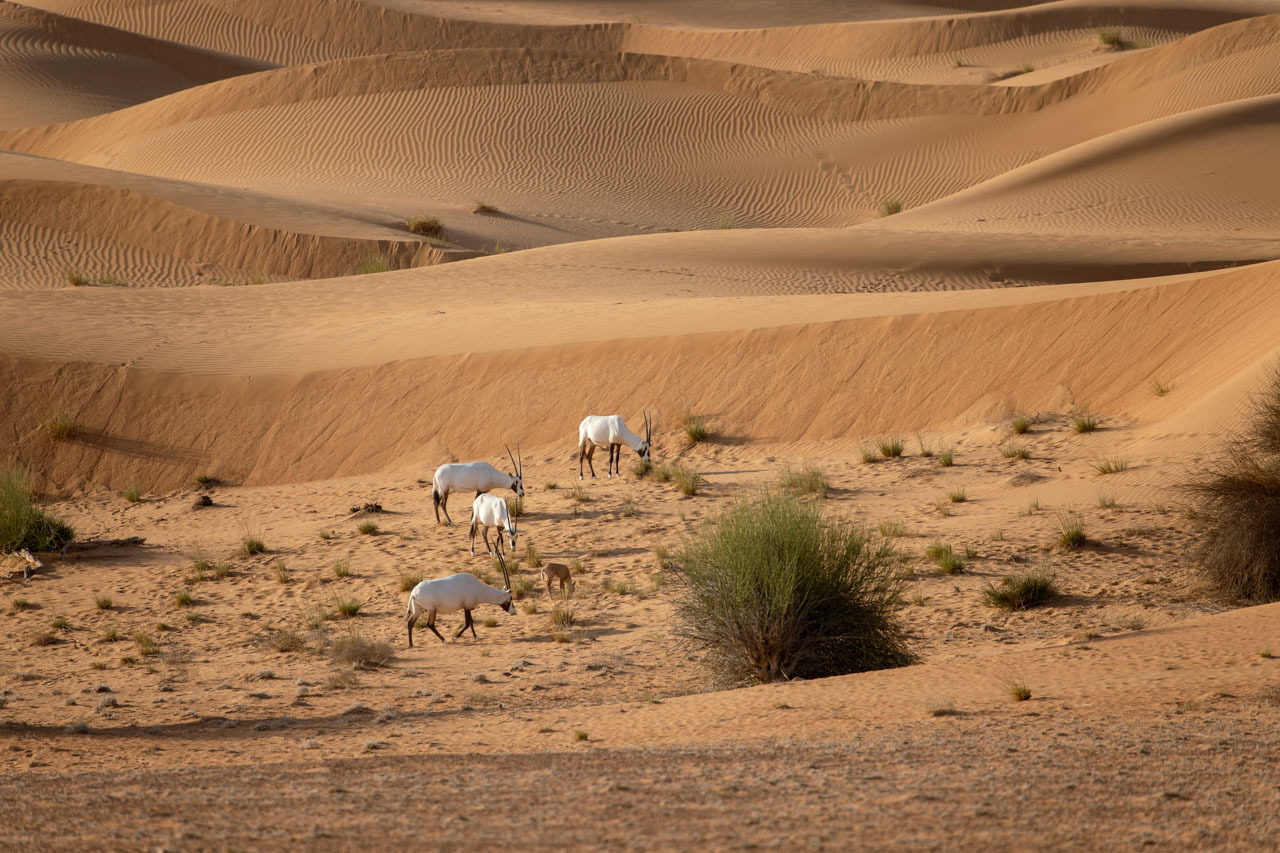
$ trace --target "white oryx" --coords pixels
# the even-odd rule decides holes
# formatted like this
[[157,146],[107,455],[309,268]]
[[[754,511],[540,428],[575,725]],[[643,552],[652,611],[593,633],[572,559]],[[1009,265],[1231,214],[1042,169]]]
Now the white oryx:
[[604,416],[588,415],[579,425],[579,480],[583,479],[582,461],[585,457],[594,479],[596,478],[592,458],[596,447],[607,447],[609,451],[609,469],[607,476],[611,477],[615,469],[620,476],[620,465],[621,447],[625,445],[637,453],[643,461],[650,461],[652,423],[649,415],[644,413],[645,435],[644,440],[632,432],[619,415]]
[[466,463],[448,463],[437,468],[433,478],[433,500],[437,523],[440,523],[440,510],[444,510],[447,525],[454,525],[447,511],[448,496],[453,491],[475,491],[477,495],[501,488],[509,488],[522,498],[525,494],[522,482],[522,457],[512,455],[508,446],[507,451],[513,465],[514,474],[508,474],[497,469],[489,463],[481,461]]
[[[472,508],[472,516],[469,528],[471,555],[475,555],[474,544],[477,528],[483,528],[482,535],[488,554],[500,553],[503,549],[503,540],[502,535],[505,530],[513,551],[516,547],[518,532],[505,500],[490,494],[482,493],[475,498]],[[489,545],[488,532],[491,527],[496,528],[496,550]]]
[[471,612],[481,604],[493,604],[501,607],[511,615],[515,614],[510,578],[504,560],[499,560],[506,586],[500,590],[488,585],[469,573],[460,573],[442,578],[422,581],[416,585],[410,594],[406,616],[409,646],[413,648],[412,633],[414,625],[422,614],[427,614],[426,625],[442,642],[446,642],[435,626],[435,621],[439,613],[449,613],[461,610],[466,614],[464,624],[452,638],[457,639],[468,627],[476,638]]

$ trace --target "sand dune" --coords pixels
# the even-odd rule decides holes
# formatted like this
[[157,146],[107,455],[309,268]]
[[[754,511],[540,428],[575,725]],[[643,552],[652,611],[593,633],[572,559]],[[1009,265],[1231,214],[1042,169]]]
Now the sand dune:
[[[385,798],[391,786],[422,793],[407,764],[495,768],[464,796],[491,804],[494,785],[554,793],[520,801],[517,839],[533,847],[745,846],[1062,847],[1254,848],[1276,834],[1271,776],[1257,737],[1274,718],[1276,673],[1268,638],[1277,605],[1239,609],[1204,586],[1181,486],[1214,457],[1280,353],[1280,2],[1255,0],[748,2],[440,0],[0,0],[0,466],[21,463],[82,539],[143,535],[147,543],[47,556],[33,580],[0,577],[10,608],[0,635],[0,765],[18,787],[77,807],[59,839],[130,847],[349,846],[418,837]],[[775,485],[792,465],[821,470],[831,518],[864,518],[900,552],[901,618],[922,664],[887,671],[725,692],[680,636],[670,553],[733,500]],[[477,638],[406,646],[402,609],[415,575],[498,571],[434,514],[429,475],[440,462],[480,457],[505,466],[508,444],[526,461],[515,614],[478,611]],[[699,472],[695,494],[631,472],[579,481],[575,426],[589,412],[656,413],[655,460]],[[1055,571],[1061,594],[1028,611],[994,610],[983,591],[1031,564]],[[572,625],[554,627],[527,547],[576,567]],[[354,672],[328,655],[348,631],[393,644],[389,665]],[[235,793],[235,804],[194,805],[170,793],[177,768]],[[33,808],[11,822],[15,844],[40,845],[54,813]],[[475,846],[478,822],[436,813],[441,838]],[[949,573],[927,556],[930,542],[949,542],[965,566]],[[574,833],[540,816],[573,795]],[[417,215],[440,219],[442,239],[407,232]],[[684,416],[706,417],[710,439],[689,443]],[[1087,543],[1064,547],[1060,524],[1077,517]],[[661,798],[681,787],[714,794],[705,804]],[[656,825],[695,826],[697,835],[659,835]],[[709,765],[737,781],[707,784]],[[1075,430],[1084,409],[1099,428]]]

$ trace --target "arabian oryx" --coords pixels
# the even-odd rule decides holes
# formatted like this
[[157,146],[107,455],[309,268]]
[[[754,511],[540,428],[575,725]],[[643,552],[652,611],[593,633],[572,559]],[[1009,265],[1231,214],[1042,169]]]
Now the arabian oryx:
[[524,497],[522,461],[517,447],[517,456],[512,456],[508,446],[507,451],[513,465],[514,474],[503,473],[487,462],[453,463],[441,465],[436,471],[433,478],[433,500],[437,523],[440,523],[440,510],[444,510],[446,524],[454,526],[446,506],[451,491],[475,491],[477,495],[501,488],[511,488],[519,497]]
[[649,414],[644,413],[645,435],[643,440],[629,429],[619,415],[604,416],[588,415],[579,425],[579,480],[583,479],[582,461],[585,457],[594,480],[596,478],[592,458],[596,447],[607,447],[609,451],[609,463],[607,476],[612,477],[614,470],[620,475],[621,446],[625,445],[632,449],[647,463],[650,459],[652,423]]
[[[516,547],[518,532],[505,500],[490,494],[481,493],[475,498],[472,508],[472,516],[469,528],[471,555],[475,554],[474,545],[477,529],[482,527],[482,537],[489,554],[501,553],[503,549],[503,532],[507,534],[513,551]],[[491,527],[496,528],[496,549],[489,546],[488,533]]]
[[460,573],[437,579],[420,581],[411,591],[406,615],[409,644],[413,648],[412,633],[414,625],[423,612],[427,616],[426,625],[442,642],[446,642],[435,626],[435,621],[439,613],[449,613],[463,610],[465,617],[464,624],[452,638],[456,640],[468,627],[476,638],[471,612],[481,604],[493,604],[501,607],[511,615],[515,614],[509,574],[504,560],[499,556],[499,563],[503,573],[505,586],[500,590],[488,585],[469,573]]

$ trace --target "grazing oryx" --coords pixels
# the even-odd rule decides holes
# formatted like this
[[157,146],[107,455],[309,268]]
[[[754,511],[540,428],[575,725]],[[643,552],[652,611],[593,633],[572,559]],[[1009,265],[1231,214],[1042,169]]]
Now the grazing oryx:
[[548,596],[552,596],[552,581],[558,579],[562,597],[567,585],[571,593],[575,585],[569,567],[561,563],[548,563],[543,565],[540,572],[540,579],[545,580]]
[[486,462],[454,463],[441,465],[436,471],[433,478],[433,499],[437,523],[440,523],[440,510],[444,510],[447,525],[454,525],[447,511],[447,502],[450,492],[454,490],[467,491],[474,490],[477,495],[501,488],[509,488],[522,498],[525,494],[522,482],[522,458],[518,456],[513,457],[508,446],[507,451],[515,473],[509,474],[502,472]]
[[481,604],[494,604],[500,606],[510,614],[515,615],[510,577],[504,562],[500,556],[499,560],[506,586],[500,590],[487,585],[471,574],[461,573],[433,580],[425,580],[417,584],[410,594],[406,616],[409,642],[409,646],[413,648],[412,633],[414,624],[424,612],[427,616],[426,625],[442,642],[446,642],[435,626],[435,621],[439,613],[449,613],[461,610],[466,614],[464,624],[452,638],[457,639],[467,628],[476,637],[471,612]]
[[582,461],[585,457],[594,479],[596,478],[592,458],[596,447],[607,447],[609,451],[609,469],[607,476],[611,477],[614,470],[620,475],[620,464],[621,448],[624,444],[632,449],[646,462],[650,460],[652,424],[649,414],[644,413],[645,439],[641,439],[628,428],[619,415],[601,416],[590,415],[583,419],[579,428],[579,446],[580,480],[583,479]]
[[[482,535],[488,554],[502,553],[503,547],[502,532],[506,531],[512,550],[516,549],[516,544],[518,532],[511,516],[505,500],[490,494],[478,494],[473,503],[469,533],[470,535],[471,555],[475,555],[474,544],[477,528],[483,528]],[[488,532],[490,527],[497,528],[496,539],[496,551],[489,545]]]

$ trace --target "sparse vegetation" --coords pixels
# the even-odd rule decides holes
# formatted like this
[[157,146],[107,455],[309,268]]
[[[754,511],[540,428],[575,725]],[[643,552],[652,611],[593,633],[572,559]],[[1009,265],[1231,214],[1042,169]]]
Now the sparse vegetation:
[[130,503],[137,503],[141,498],[140,488],[135,485],[130,485],[122,493],[126,501]]
[[915,436],[918,445],[919,455],[923,458],[932,458],[934,455],[934,451],[931,445],[927,444],[919,432],[917,432]]
[[885,458],[894,458],[901,457],[904,447],[903,439],[896,437],[890,437],[881,439],[877,441],[877,448],[881,456]]
[[954,701],[949,699],[933,699],[925,703],[925,713],[931,717],[937,717],[954,716],[959,713],[955,706]]
[[718,230],[729,230],[735,228],[735,221],[733,215],[722,215],[717,218],[715,222],[715,228]]
[[68,440],[75,437],[79,432],[79,427],[76,416],[66,410],[60,410],[49,417],[45,423],[45,430],[51,440],[57,441]]
[[445,240],[445,228],[436,216],[420,215],[406,221],[405,226],[408,231],[415,234],[439,240]]
[[357,532],[361,535],[373,535],[379,533],[379,527],[374,521],[364,521],[357,526]]
[[885,218],[900,213],[903,209],[903,203],[897,198],[893,197],[883,200],[878,209],[878,218]]
[[94,598],[97,609],[105,611],[113,609],[114,605],[113,599],[109,596],[103,595],[99,595]]
[[350,560],[345,558],[338,558],[331,566],[331,570],[336,577],[341,578],[349,577],[353,574],[351,569]]
[[785,466],[780,477],[780,485],[785,489],[799,495],[815,495],[821,498],[826,498],[830,487],[829,482],[820,468],[811,464],[798,471]]
[[965,565],[964,560],[958,555],[954,553],[952,546],[939,541],[935,541],[926,547],[926,557],[936,563],[941,573],[950,575],[963,572]]
[[24,549],[34,552],[53,551],[74,538],[74,530],[60,519],[40,509],[34,499],[34,490],[30,477],[19,468],[0,469],[0,553],[13,552]]
[[590,502],[591,498],[589,494],[581,484],[575,486],[566,493],[570,499],[577,503],[583,503]]
[[550,616],[551,624],[555,629],[566,630],[573,627],[576,623],[577,618],[575,608],[567,604],[557,604],[553,609]]
[[1030,688],[1023,682],[1019,680],[1011,682],[1008,686],[1010,696],[1016,701],[1026,701],[1030,699],[1032,695]]
[[384,664],[395,654],[390,643],[372,640],[353,630],[346,635],[336,638],[330,648],[330,655],[334,661],[361,667],[376,667]]
[[905,524],[897,520],[883,520],[878,523],[878,531],[881,536],[886,539],[907,537],[909,535]]
[[1117,505],[1117,500],[1115,494],[1099,494],[1098,499],[1098,504],[1100,508],[1109,509],[1114,509]]
[[134,635],[133,639],[141,655],[146,657],[158,654],[159,649],[151,635],[145,632],[139,632]]
[[1098,426],[1097,416],[1087,409],[1082,409],[1073,413],[1071,417],[1071,426],[1073,431],[1077,433],[1088,433],[1096,430]]
[[337,613],[343,617],[348,619],[357,615],[363,606],[363,601],[354,597],[348,597],[341,595],[334,595],[334,606]]
[[951,467],[954,463],[954,454],[952,449],[946,449],[938,454],[938,464],[942,467]]
[[709,435],[709,430],[705,416],[695,414],[686,406],[681,415],[681,422],[687,443],[693,445],[707,439]]
[[702,481],[701,474],[690,466],[680,463],[671,467],[671,475],[683,496],[696,496]]
[[651,460],[639,459],[632,467],[633,476],[638,479],[644,479],[652,472],[653,466]]
[[269,641],[272,649],[281,653],[299,651],[305,648],[305,642],[301,636],[295,632],[290,630],[280,630],[273,633]]
[[291,582],[291,575],[286,564],[281,560],[277,560],[273,565],[273,571],[276,581],[280,584],[286,584]]
[[334,535],[333,531],[327,529],[323,529],[318,532],[318,537],[323,541],[328,541],[334,538]]
[[1173,389],[1173,382],[1159,379],[1153,379],[1149,386],[1152,394],[1157,397],[1161,397],[1165,396]]
[[219,480],[215,477],[208,474],[203,473],[196,476],[194,479],[195,484],[200,487],[206,487],[218,484]]
[[193,605],[194,601],[193,597],[189,591],[184,589],[178,591],[173,594],[173,600],[175,605],[179,607],[189,607]]
[[497,214],[501,212],[497,207],[478,200],[473,207],[473,214],[485,214],[489,215],[493,214]]
[[965,489],[962,488],[949,491],[947,494],[949,501],[953,503],[961,503],[967,501],[967,494]]
[[1128,460],[1122,457],[1105,457],[1094,463],[1094,469],[1100,475],[1107,475],[1124,471],[1128,468]]
[[860,459],[863,464],[871,464],[877,461],[877,457],[872,447],[864,446],[860,449]]
[[677,604],[683,638],[706,653],[705,662],[727,683],[763,682],[798,677],[813,677],[905,665],[914,659],[894,615],[902,587],[896,573],[898,557],[886,543],[875,541],[860,525],[824,520],[817,505],[780,492],[736,503],[687,544],[675,569],[683,585]]
[[1243,432],[1230,439],[1223,454],[1187,487],[1194,502],[1192,521],[1197,533],[1197,556],[1202,572],[1219,593],[1231,599],[1261,603],[1280,599],[1280,364],[1269,372],[1264,389],[1251,397],[1251,411]]
[[543,560],[539,550],[532,542],[527,542],[525,552],[525,562],[531,568],[541,568],[543,564]]
[[1002,457],[1013,459],[1025,460],[1029,459],[1030,455],[1028,448],[1020,445],[1007,445],[1001,449]]
[[1028,432],[1032,424],[1031,418],[1025,415],[1017,415],[1011,423],[1011,429],[1014,434],[1024,434]]
[[91,284],[89,277],[75,268],[68,268],[64,273],[65,279],[68,285],[74,287],[81,287]]
[[423,574],[418,571],[406,571],[399,574],[399,584],[401,592],[411,592],[423,579]]
[[999,584],[987,584],[983,590],[983,600],[990,606],[1005,610],[1023,610],[1045,602],[1056,596],[1058,592],[1054,573],[1044,566],[1017,574],[1003,577]]
[[381,256],[376,256],[365,259],[357,266],[356,275],[368,275],[388,272],[390,269],[387,259]]
[[505,502],[507,506],[509,514],[512,518],[518,518],[524,516],[524,497],[513,495],[505,497]]
[[241,545],[241,553],[245,556],[251,556],[266,552],[266,547],[264,542],[259,535],[247,532],[242,536]]
[[1060,530],[1059,543],[1067,547],[1079,547],[1087,541],[1084,530],[1084,524],[1082,516],[1077,512],[1069,510],[1057,513],[1057,522]]
[[1113,27],[1103,27],[1098,30],[1098,37],[1101,44],[1105,47],[1112,50],[1126,50],[1132,47],[1132,43],[1124,39],[1122,32],[1119,28]]

